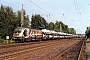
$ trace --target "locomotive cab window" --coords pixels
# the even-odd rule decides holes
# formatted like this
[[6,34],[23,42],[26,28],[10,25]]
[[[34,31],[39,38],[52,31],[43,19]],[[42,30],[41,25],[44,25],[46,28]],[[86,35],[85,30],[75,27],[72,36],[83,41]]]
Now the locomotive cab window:
[[15,28],[14,33],[18,33],[16,32],[21,33],[21,29],[16,29]]

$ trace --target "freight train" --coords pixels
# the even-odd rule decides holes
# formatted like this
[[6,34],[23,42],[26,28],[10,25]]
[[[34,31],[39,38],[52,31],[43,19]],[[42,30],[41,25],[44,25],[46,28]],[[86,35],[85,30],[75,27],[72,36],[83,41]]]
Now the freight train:
[[18,41],[22,42],[34,40],[38,40],[38,41],[42,40],[55,39],[68,38],[78,37],[77,36],[77,35],[70,34],[59,32],[58,32],[51,30],[44,29],[40,30],[36,29],[32,29],[21,27],[19,27],[15,29],[13,34],[13,38],[11,38],[17,42],[20,42]]

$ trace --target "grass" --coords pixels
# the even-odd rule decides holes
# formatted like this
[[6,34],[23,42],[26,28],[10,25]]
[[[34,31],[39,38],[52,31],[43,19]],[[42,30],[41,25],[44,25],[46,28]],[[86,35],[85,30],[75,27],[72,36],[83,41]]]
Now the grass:
[[0,44],[12,43],[16,41],[13,40],[7,40],[0,38]]
[[90,43],[90,38],[88,38],[87,41],[87,43]]

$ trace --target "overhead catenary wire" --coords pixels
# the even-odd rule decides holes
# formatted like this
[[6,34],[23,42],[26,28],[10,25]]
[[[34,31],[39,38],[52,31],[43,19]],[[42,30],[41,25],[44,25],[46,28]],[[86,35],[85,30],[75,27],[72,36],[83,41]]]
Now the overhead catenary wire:
[[79,22],[82,28],[85,29],[82,27],[83,25],[81,21],[81,13],[79,9],[78,10],[78,5],[76,1],[74,0],[72,1],[74,1],[75,9],[77,13],[79,20]]
[[77,10],[77,5],[75,1],[76,0],[72,0],[74,1],[75,9],[77,13],[79,19],[78,8]]
[[[78,0],[74,0],[74,3],[73,4],[76,5],[74,6],[76,8],[73,10],[76,11],[77,17],[79,18],[76,20],[77,19],[73,20],[72,18],[71,20],[70,19],[68,20],[69,21],[70,20],[70,21],[72,20],[74,21],[78,21],[81,24],[81,27],[83,27],[83,24],[82,24],[83,22],[82,21],[85,21],[85,19],[81,20],[81,18],[83,15],[82,14],[83,14],[83,11],[81,9],[87,6],[87,5],[82,5],[80,8],[78,4]],[[17,1],[17,2],[15,2],[16,0],[13,1],[13,2],[5,1],[5,0],[0,0],[0,3],[2,3],[2,1],[4,2],[4,5],[6,5],[6,4],[10,6],[12,5],[14,9],[13,9],[14,11],[18,9],[15,9],[15,7],[14,6],[19,7],[19,8],[22,8],[20,7],[21,5],[20,4],[21,2],[19,2]],[[30,7],[25,5],[26,12],[28,10],[29,13],[27,14],[32,15],[32,14],[30,14],[30,13],[34,13],[35,12],[37,14],[38,10],[36,10],[35,8],[33,8],[33,11],[32,8],[30,8]],[[49,12],[50,14],[47,13],[48,11],[42,7],[41,8],[45,10],[44,12],[47,11],[46,14],[42,13],[41,14],[45,15],[47,17],[50,18],[51,17],[52,18],[55,18],[51,16],[54,15],[55,17],[58,18],[57,16],[54,15],[54,14],[51,15],[51,13]],[[55,9],[55,7],[52,6],[52,5],[48,4],[48,2],[46,0],[44,0],[47,3],[47,5],[54,10],[56,10],[54,12],[57,12],[58,14],[60,14],[60,11],[57,10],[57,9]],[[61,13],[62,16],[64,17],[66,17],[66,14],[63,13]],[[18,4],[14,4],[14,2],[17,3],[18,2]],[[29,1],[28,2],[29,4],[32,4],[32,3],[30,3]],[[67,12],[70,13],[71,11],[69,12],[67,9]],[[40,5],[37,4],[40,7]],[[36,4],[35,2],[32,0]],[[32,11],[30,11],[31,9]],[[65,19],[65,20],[68,21]],[[7,3],[5,4],[5,3]],[[89,5],[89,3],[88,4]],[[26,7],[28,7],[26,8]],[[47,16],[46,15],[47,14]],[[47,20],[49,20],[47,19]],[[19,4],[19,5],[18,4]],[[75,6],[76,6],[76,7]],[[81,10],[81,11],[80,10]],[[59,18],[60,19],[60,18]],[[52,19],[53,20],[53,19]],[[86,20],[87,20],[87,19]],[[89,20],[89,19],[88,19]],[[64,21],[65,22],[65,21]],[[80,26],[80,25],[79,26]]]
[[[0,2],[2,5],[2,2],[7,3],[9,7],[10,4],[14,6],[15,7],[21,8],[21,6],[16,6],[21,3],[17,2],[18,1],[13,1],[17,3],[18,4],[11,3],[3,0]],[[36,11],[33,11],[36,9],[26,9],[27,11],[36,13]],[[20,11],[22,10],[18,10],[14,8],[13,8],[14,12]],[[28,16],[31,17],[32,13],[31,15]]]
[[43,0],[47,5],[58,13],[62,15],[64,14],[59,12],[49,4],[44,0]]
[[[12,3],[2,0],[5,4],[5,1],[8,5],[9,7],[9,4],[14,5],[12,6],[17,7],[21,9],[21,8],[22,7],[17,5],[20,4],[19,2],[15,1],[14,2],[18,3],[16,4]],[[26,9],[27,11],[36,13],[35,9]],[[13,9],[15,12],[20,11],[22,10],[18,10],[14,8]],[[1,4],[2,4],[2,3],[1,2]],[[23,5],[24,5],[24,4],[23,3]]]
[[[8,4],[8,7],[10,4],[16,7],[21,8],[20,6],[17,6],[18,4],[20,4],[19,2],[16,1],[13,1],[17,3],[17,5],[15,5],[14,3],[11,2],[12,3],[2,0],[0,3],[2,4],[3,1],[3,2]],[[35,9],[32,9],[32,11],[31,11],[31,9],[25,9],[30,12],[30,11],[33,12],[34,11],[35,15],[37,10],[35,11]],[[14,12],[20,11],[16,9],[13,9],[14,10]],[[29,14],[29,16],[31,18],[31,16],[33,13],[31,15]],[[55,20],[53,18],[50,19]],[[50,14],[48,16],[51,16]],[[21,11],[21,10],[20,10]]]
[[62,16],[63,16],[66,21],[66,19],[65,14],[60,12],[54,8],[48,3],[44,0],[41,1],[43,1],[51,8],[54,10],[56,11],[54,12],[56,12]]
[[[30,0],[28,0],[38,7],[47,13],[48,13],[48,12],[36,4]],[[50,14],[50,13],[49,12],[49,14]],[[64,14],[63,15],[64,17]]]
[[54,12],[56,12],[64,17],[64,20],[67,21],[67,20],[64,13],[61,13],[59,12],[49,4],[44,0],[43,0],[48,6],[54,10],[56,11]]
[[58,20],[58,18],[57,18],[53,15],[48,12],[44,9],[39,6],[35,3],[33,1],[29,0],[29,1],[42,10],[47,13],[51,16],[52,16],[56,19]]

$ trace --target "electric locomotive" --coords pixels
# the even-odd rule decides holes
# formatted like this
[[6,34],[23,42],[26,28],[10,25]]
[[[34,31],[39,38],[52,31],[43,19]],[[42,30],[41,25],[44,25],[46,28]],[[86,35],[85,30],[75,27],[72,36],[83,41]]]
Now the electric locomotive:
[[14,30],[13,39],[14,40],[17,42],[20,42],[18,41],[22,42],[34,40],[42,40],[43,38],[43,34],[41,30],[33,29],[25,28],[23,27],[19,27]]

